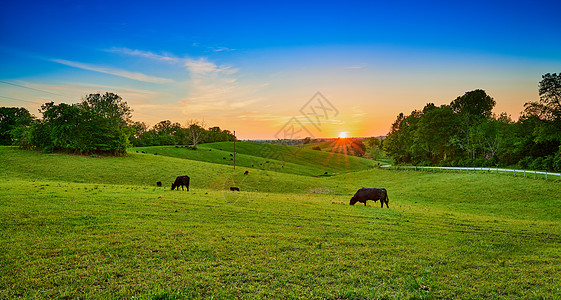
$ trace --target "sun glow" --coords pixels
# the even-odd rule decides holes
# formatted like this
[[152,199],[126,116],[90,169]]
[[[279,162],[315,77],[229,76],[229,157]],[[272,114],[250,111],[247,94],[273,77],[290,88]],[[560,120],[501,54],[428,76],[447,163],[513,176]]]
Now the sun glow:
[[347,136],[347,132],[340,132],[338,136],[340,138],[346,138]]

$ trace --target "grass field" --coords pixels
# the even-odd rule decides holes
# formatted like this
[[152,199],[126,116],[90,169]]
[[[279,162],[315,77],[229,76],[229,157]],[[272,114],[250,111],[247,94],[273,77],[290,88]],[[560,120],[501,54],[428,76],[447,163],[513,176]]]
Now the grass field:
[[[338,153],[322,152],[295,147],[290,147],[260,143],[236,142],[236,165],[240,167],[303,175],[315,176],[319,175],[347,172],[365,170],[374,166],[374,162],[363,158],[343,155]],[[220,142],[216,143],[198,145],[198,150],[194,151],[184,147],[168,146],[140,147],[130,148],[129,153],[143,152],[147,154],[155,154],[178,158],[208,162],[220,164],[233,165],[234,142]]]
[[[88,157],[57,154],[49,155],[0,146],[0,298],[171,299],[268,299],[272,298],[337,299],[561,299],[561,183],[492,174],[434,173],[380,170],[367,167],[358,172],[348,172],[341,166],[331,169],[337,176],[315,178],[314,165],[320,170],[326,157],[308,158],[301,166],[296,160],[290,172],[245,167],[239,170],[206,158],[189,159],[157,149],[159,155],[131,154],[125,157]],[[381,209],[378,202],[363,206],[349,206],[348,201],[356,189],[364,186],[388,188],[390,209]],[[171,191],[169,185],[176,175],[188,174],[192,179],[192,191]],[[260,161],[264,156],[253,157],[251,145],[245,150],[236,146],[237,155]],[[225,145],[205,145],[208,152],[230,151]],[[243,191],[236,193],[226,190],[235,184]],[[158,179],[166,184],[161,189],[154,186]],[[248,168],[250,175],[242,174]]]

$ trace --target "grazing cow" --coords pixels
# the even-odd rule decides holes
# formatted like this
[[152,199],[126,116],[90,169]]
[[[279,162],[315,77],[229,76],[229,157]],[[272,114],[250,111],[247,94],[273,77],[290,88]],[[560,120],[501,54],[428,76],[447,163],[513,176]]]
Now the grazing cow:
[[162,182],[160,181],[159,181],[156,183],[158,187],[161,187],[162,186]]
[[239,193],[240,189],[237,187],[230,187],[230,190],[233,191],[238,191]]
[[244,175],[248,175],[249,173],[249,171],[247,169],[244,173]]
[[233,154],[228,154],[231,156],[233,156]]
[[389,208],[388,204],[389,200],[386,189],[382,188],[381,189],[375,188],[360,188],[350,200],[350,205],[354,205],[357,202],[362,202],[366,207],[366,201],[371,200],[375,201],[380,200],[381,202],[381,207],[383,208],[385,202],[387,208]]
[[174,190],[176,187],[178,191],[180,185],[183,191],[184,189],[184,185],[187,189],[188,192],[189,190],[189,186],[190,180],[189,176],[178,176],[172,186],[171,190]]

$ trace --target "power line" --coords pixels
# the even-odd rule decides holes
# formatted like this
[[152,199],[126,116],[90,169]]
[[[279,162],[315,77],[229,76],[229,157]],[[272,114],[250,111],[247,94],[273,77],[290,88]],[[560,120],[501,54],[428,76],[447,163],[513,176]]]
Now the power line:
[[26,100],[15,98],[4,96],[2,96],[0,95],[1,98],[12,99],[10,100],[20,101],[27,102],[35,104],[42,105],[42,104],[37,102]]
[[54,95],[60,96],[71,99],[75,99],[64,95],[55,93],[43,90],[38,89],[25,86],[8,82],[0,80],[0,84],[1,83],[14,86],[31,90],[37,91]]

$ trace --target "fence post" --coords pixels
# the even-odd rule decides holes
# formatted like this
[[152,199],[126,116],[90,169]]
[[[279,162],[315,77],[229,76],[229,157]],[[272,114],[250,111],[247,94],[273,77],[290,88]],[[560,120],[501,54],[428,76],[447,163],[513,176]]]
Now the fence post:
[[538,178],[537,177],[537,174],[535,170],[534,172],[534,179]]
[[548,177],[548,174],[546,170],[545,174],[545,178],[547,181]]

